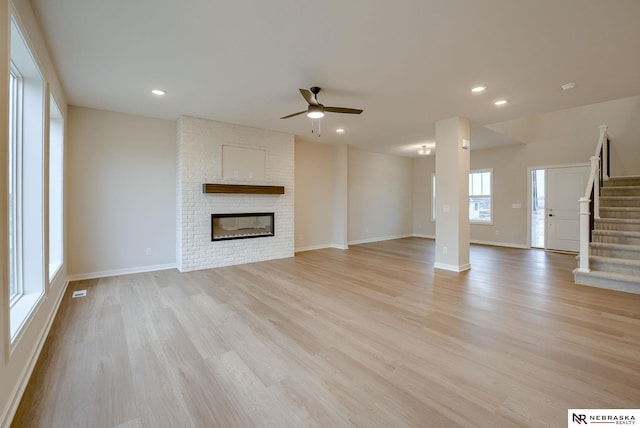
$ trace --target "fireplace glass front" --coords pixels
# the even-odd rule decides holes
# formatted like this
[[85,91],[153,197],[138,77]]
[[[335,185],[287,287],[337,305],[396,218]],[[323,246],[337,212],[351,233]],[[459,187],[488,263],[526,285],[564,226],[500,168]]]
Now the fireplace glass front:
[[242,213],[238,214],[211,214],[212,230],[212,241],[253,238],[274,236],[274,213]]

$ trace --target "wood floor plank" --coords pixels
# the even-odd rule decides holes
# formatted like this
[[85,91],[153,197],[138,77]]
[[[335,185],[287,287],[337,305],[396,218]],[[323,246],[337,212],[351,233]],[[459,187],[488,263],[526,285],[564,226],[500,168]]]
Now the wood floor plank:
[[[13,423],[12,427],[146,427],[380,427],[427,426],[450,427],[565,427],[567,408],[640,408],[640,295],[575,285],[570,271],[576,266],[574,256],[531,250],[471,246],[471,271],[456,273],[434,269],[434,241],[417,237],[351,246],[349,250],[325,249],[300,253],[293,258],[187,273],[170,270],[75,282],[69,286]],[[70,299],[74,289],[88,289],[86,298]]]

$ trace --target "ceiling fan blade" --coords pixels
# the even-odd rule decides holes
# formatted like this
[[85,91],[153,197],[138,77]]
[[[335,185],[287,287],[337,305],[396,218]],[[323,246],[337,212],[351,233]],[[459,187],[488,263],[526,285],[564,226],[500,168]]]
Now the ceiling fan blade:
[[353,114],[359,114],[363,112],[363,110],[359,109],[348,108],[336,107],[326,107],[325,105],[324,110],[326,112],[340,113]]
[[304,110],[304,111],[299,112],[288,115],[287,116],[281,117],[281,119],[285,119],[300,115],[308,112],[306,111],[308,110]]
[[299,89],[300,92],[307,102],[308,104],[313,105],[319,105],[318,101],[316,100],[314,96],[309,90],[303,89]]

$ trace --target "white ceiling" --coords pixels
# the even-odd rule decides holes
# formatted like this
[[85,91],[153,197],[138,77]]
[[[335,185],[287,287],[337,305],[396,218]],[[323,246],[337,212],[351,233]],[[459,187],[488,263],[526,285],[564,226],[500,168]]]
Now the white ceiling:
[[[640,94],[640,0],[358,0],[190,0],[31,0],[70,104],[174,120],[182,114],[295,134],[308,140],[332,143],[344,142],[363,149],[413,157],[420,145],[434,140],[434,121],[463,115],[472,121],[472,148],[515,143],[482,126],[526,116]],[[311,120],[304,115],[281,121],[280,117],[307,108],[297,88],[323,87],[318,100],[325,105],[364,109],[361,115],[327,114],[323,120],[321,139],[311,135]],[[479,83],[489,86],[485,94],[472,94],[469,89]],[[168,91],[163,99],[150,94],[153,87]],[[492,104],[498,98],[506,98],[510,104],[499,109]],[[563,92],[561,84],[576,81],[576,89]],[[342,136],[334,132],[339,125],[347,130]]]

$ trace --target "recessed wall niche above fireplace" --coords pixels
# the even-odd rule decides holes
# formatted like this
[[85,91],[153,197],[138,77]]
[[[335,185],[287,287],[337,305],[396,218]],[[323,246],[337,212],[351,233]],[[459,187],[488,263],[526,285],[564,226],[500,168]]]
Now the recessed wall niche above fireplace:
[[271,236],[275,236],[274,219],[274,213],[239,213],[235,214],[211,214],[211,241],[217,241],[265,237]]

